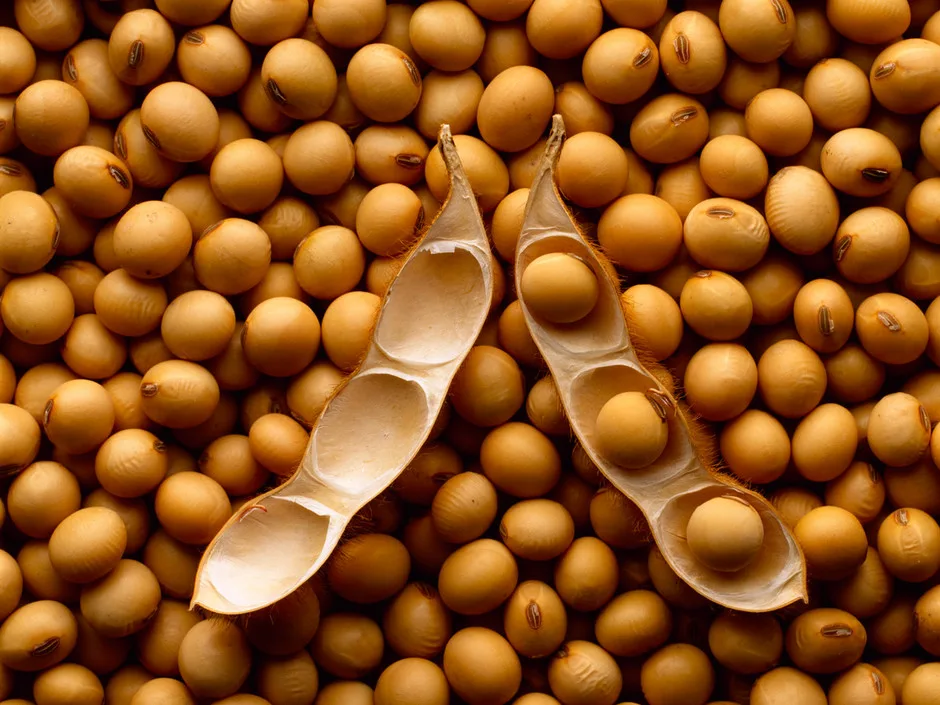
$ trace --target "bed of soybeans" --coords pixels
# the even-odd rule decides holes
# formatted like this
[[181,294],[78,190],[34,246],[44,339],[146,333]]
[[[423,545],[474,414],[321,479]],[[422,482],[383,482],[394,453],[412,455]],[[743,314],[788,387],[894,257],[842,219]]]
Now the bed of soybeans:
[[[940,0],[1,0],[0,22],[0,705],[940,705],[940,280]],[[451,228],[486,234],[492,251],[492,308],[456,371],[437,420],[398,478],[354,515],[329,560],[287,597],[247,614],[216,614],[192,602],[203,551],[249,502],[294,476],[323,411],[362,362],[390,287],[448,199],[452,184],[439,134],[448,125],[481,214]],[[719,606],[681,579],[654,539],[647,512],[619,491],[579,442],[529,315],[571,326],[598,305],[598,284],[583,259],[550,254],[534,260],[516,282],[517,243],[555,114],[567,134],[551,176],[584,241],[607,258],[630,334],[662,391],[616,395],[595,418],[597,448],[621,468],[655,467],[669,440],[658,419],[679,402],[691,417],[693,451],[711,476],[765,496],[792,544],[807,597],[770,611],[735,611]],[[711,571],[732,575],[770,545],[751,505],[720,496],[698,507],[686,524],[666,527]],[[366,425],[349,424],[340,438],[351,449],[411,424],[393,395],[376,394]],[[435,311],[463,321],[461,296],[441,296],[443,275],[428,268],[427,291],[409,280],[415,316],[446,332]],[[286,552],[310,550],[261,532],[247,538],[273,585]],[[751,586],[747,604],[775,597]]]

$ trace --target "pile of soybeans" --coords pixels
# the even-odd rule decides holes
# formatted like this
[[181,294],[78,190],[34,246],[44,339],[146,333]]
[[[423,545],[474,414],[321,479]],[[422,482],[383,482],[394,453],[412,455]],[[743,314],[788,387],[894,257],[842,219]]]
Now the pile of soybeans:
[[[429,0],[1,0],[0,19],[0,705],[940,705],[940,344],[940,0]],[[248,502],[292,478],[322,411],[362,361],[389,288],[452,190],[438,137],[448,124],[493,249],[492,312],[456,373],[428,440],[393,483],[353,517],[339,546],[312,579],[270,607],[233,617],[190,606],[203,550]],[[639,479],[669,456],[675,398],[694,416],[691,440],[704,469],[736,490],[766,496],[806,576],[807,599],[770,612],[729,611],[681,580],[654,540],[643,504],[674,499],[659,485],[633,502],[615,489],[601,457]],[[551,253],[515,262],[529,199],[556,113],[567,134],[552,175],[584,238],[609,260],[632,339],[661,391],[566,398],[548,370],[546,346],[600,310],[604,284],[582,257]],[[776,551],[753,505],[719,494],[664,531],[728,586],[756,555]],[[425,263],[428,291],[409,279],[414,315],[454,348],[465,317],[459,287]],[[379,393],[367,427],[332,435],[353,448],[401,433],[415,420]],[[254,545],[276,584],[279,552],[307,550],[260,533]],[[575,439],[564,408],[588,409],[595,447],[588,453]],[[738,604],[772,599],[750,584]],[[434,322],[428,312],[449,311],[455,323]]]

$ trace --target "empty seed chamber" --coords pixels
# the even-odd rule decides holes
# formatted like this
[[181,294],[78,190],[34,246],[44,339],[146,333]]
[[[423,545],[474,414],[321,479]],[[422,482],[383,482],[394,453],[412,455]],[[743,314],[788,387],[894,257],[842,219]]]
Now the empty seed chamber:
[[291,594],[313,576],[329,558],[355,514],[394,482],[426,442],[440,413],[453,378],[478,337],[491,308],[494,289],[492,257],[474,193],[461,164],[448,125],[441,128],[439,144],[450,182],[450,191],[438,215],[411,252],[389,288],[378,313],[368,349],[357,370],[336,391],[315,423],[300,467],[286,483],[250,501],[236,512],[207,548],[199,565],[192,604],[218,614],[243,614],[264,608]]
[[706,439],[685,407],[664,384],[662,371],[630,333],[630,308],[623,304],[617,274],[608,259],[587,241],[564,202],[556,180],[556,167],[565,138],[564,121],[557,114],[530,192],[516,252],[515,271],[519,301],[529,331],[557,387],[559,398],[581,448],[609,483],[639,507],[666,562],[681,579],[710,601],[740,612],[769,612],[808,598],[804,553],[769,501],[713,468]]

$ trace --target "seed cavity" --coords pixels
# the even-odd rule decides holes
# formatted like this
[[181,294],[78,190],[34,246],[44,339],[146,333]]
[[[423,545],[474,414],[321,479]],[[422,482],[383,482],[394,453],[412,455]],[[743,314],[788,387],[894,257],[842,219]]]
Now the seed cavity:
[[834,256],[837,263],[841,261],[847,253],[851,246],[854,237],[850,235],[845,235],[837,241]]
[[878,311],[876,315],[879,322],[891,332],[897,332],[901,331],[902,326],[896,317],[891,313],[887,311]]
[[419,209],[417,217],[415,223],[414,227],[416,232],[420,232],[424,227],[425,221],[426,216],[423,204]]
[[831,336],[835,331],[835,323],[832,317],[830,308],[827,305],[823,304],[819,308],[817,314],[817,320],[819,332],[824,336]]
[[890,170],[879,168],[866,168],[861,170],[861,173],[864,179],[870,182],[879,184],[885,182],[890,178],[891,174]]
[[21,176],[23,172],[22,168],[14,164],[6,163],[4,164],[0,164],[0,174],[16,177],[17,176]]
[[872,74],[872,78],[876,80],[883,79],[893,74],[897,67],[896,62],[887,62],[876,67]]
[[632,62],[633,67],[638,69],[642,68],[651,62],[653,57],[652,47],[647,46],[635,56]]
[[693,275],[694,277],[699,278],[706,279],[710,278],[714,273],[710,270],[700,270]]
[[499,528],[499,534],[502,541],[506,543],[509,536],[508,530],[504,522],[501,522]]
[[46,427],[50,423],[51,417],[52,412],[54,407],[54,399],[49,399],[44,407],[42,419],[43,426]]
[[127,62],[128,68],[135,69],[143,62],[145,54],[145,47],[144,42],[138,39],[131,43],[128,51]]
[[541,628],[542,624],[542,617],[539,605],[534,601],[530,601],[526,607],[526,620],[530,629],[537,630]]
[[265,86],[266,91],[269,96],[277,105],[282,106],[286,105],[288,101],[280,89],[276,81],[272,78],[266,81]]
[[1,132],[6,129],[7,125],[8,125],[8,121],[4,119],[0,119],[0,132]]
[[426,599],[432,600],[436,598],[436,593],[433,587],[426,583],[420,582],[414,584],[417,591]]
[[906,526],[909,524],[910,520],[909,514],[906,509],[898,509],[895,514],[895,519],[898,524],[902,526]]
[[821,635],[828,638],[847,638],[854,635],[854,630],[849,625],[836,623],[838,624],[825,625],[820,631]]
[[416,154],[409,154],[403,153],[395,156],[396,163],[400,166],[407,169],[417,169],[422,167],[424,162],[423,158]]
[[724,207],[712,207],[705,212],[707,216],[722,219],[729,219],[735,217],[735,212],[732,208]]
[[403,55],[402,60],[408,72],[410,79],[415,86],[419,86],[421,83],[421,75],[415,63],[407,55]]
[[67,78],[72,82],[76,82],[78,78],[78,74],[73,55],[70,53],[65,58],[63,66]]
[[432,481],[438,484],[443,484],[453,477],[455,473],[447,472],[440,472],[434,473],[431,477]]
[[9,464],[7,465],[0,466],[0,478],[5,478],[13,475],[17,473],[21,470],[23,466],[18,464]]
[[788,14],[786,6],[779,0],[770,0],[778,20],[782,24],[786,24],[788,20]]
[[201,32],[197,30],[192,30],[184,35],[183,39],[186,43],[194,45],[201,45],[205,43],[205,35]]
[[161,144],[159,139],[153,130],[147,126],[142,124],[141,127],[143,133],[148,142],[150,142],[159,152],[161,149]]
[[670,119],[673,126],[678,127],[692,119],[698,115],[698,110],[694,107],[690,106],[678,110],[672,114]]
[[874,466],[870,464],[867,464],[868,471],[871,482],[875,485],[881,484],[881,478]]
[[140,387],[140,392],[142,397],[147,398],[152,398],[156,396],[159,390],[159,386],[154,383],[143,383]]
[[646,391],[645,395],[647,399],[652,406],[663,423],[667,422],[669,414],[675,411],[675,407],[671,398],[661,390],[651,388]]
[[118,166],[111,164],[108,168],[109,173],[114,180],[118,183],[121,188],[125,189],[129,189],[131,185],[130,177]]
[[570,651],[566,643],[556,653],[556,658],[562,659],[566,659],[569,655]]
[[127,159],[126,140],[125,134],[123,129],[119,130],[115,136],[115,146],[118,156],[125,160]]
[[920,404],[919,409],[920,418],[921,422],[928,434],[931,432],[932,425],[931,420],[929,414],[924,406]]
[[35,656],[42,657],[50,655],[57,651],[61,642],[60,637],[51,637],[35,645],[30,651],[30,656]]
[[154,441],[153,446],[154,450],[159,453],[163,453],[167,451],[167,444],[163,441],[159,439]]
[[60,240],[61,230],[60,224],[57,219],[56,223],[52,243],[52,249],[53,251],[57,249]]
[[690,60],[690,42],[687,36],[681,33],[678,33],[673,42],[673,47],[678,61],[682,64],[687,64]]

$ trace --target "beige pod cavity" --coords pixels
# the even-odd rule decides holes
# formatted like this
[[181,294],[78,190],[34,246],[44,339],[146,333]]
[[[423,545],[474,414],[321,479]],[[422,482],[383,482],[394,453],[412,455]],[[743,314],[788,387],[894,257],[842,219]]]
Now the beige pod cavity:
[[493,259],[478,206],[448,126],[441,127],[440,140],[451,189],[434,222],[409,256],[385,294],[363,362],[325,406],[313,429],[301,466],[287,483],[245,504],[220,531],[201,558],[192,603],[219,614],[242,614],[263,608],[287,596],[313,576],[328,559],[354,515],[393,482],[417,454],[430,435],[455,374],[478,337],[491,308],[494,289]]
[[[526,324],[555,381],[563,407],[581,446],[607,479],[641,508],[662,554],[675,573],[704,597],[730,609],[746,612],[768,612],[807,598],[805,560],[795,539],[767,500],[755,493],[729,483],[710,470],[700,457],[695,445],[698,432],[673,397],[644,363],[648,358],[633,347],[612,266],[583,239],[561,197],[554,178],[554,168],[565,137],[562,117],[555,116],[546,149],[530,191],[524,223],[516,251],[515,278],[520,282],[529,263],[545,254],[569,253],[593,270],[599,285],[598,301],[588,315],[573,324],[557,325],[537,316],[527,304],[523,286],[520,290],[520,301]],[[720,572],[707,567],[695,556],[686,539],[686,526],[695,509],[711,499],[730,497],[754,509],[763,528],[763,544],[751,563],[734,572]],[[665,447],[652,463],[631,469],[612,463],[601,451],[601,410],[611,399],[629,393],[646,396],[667,428]]]

